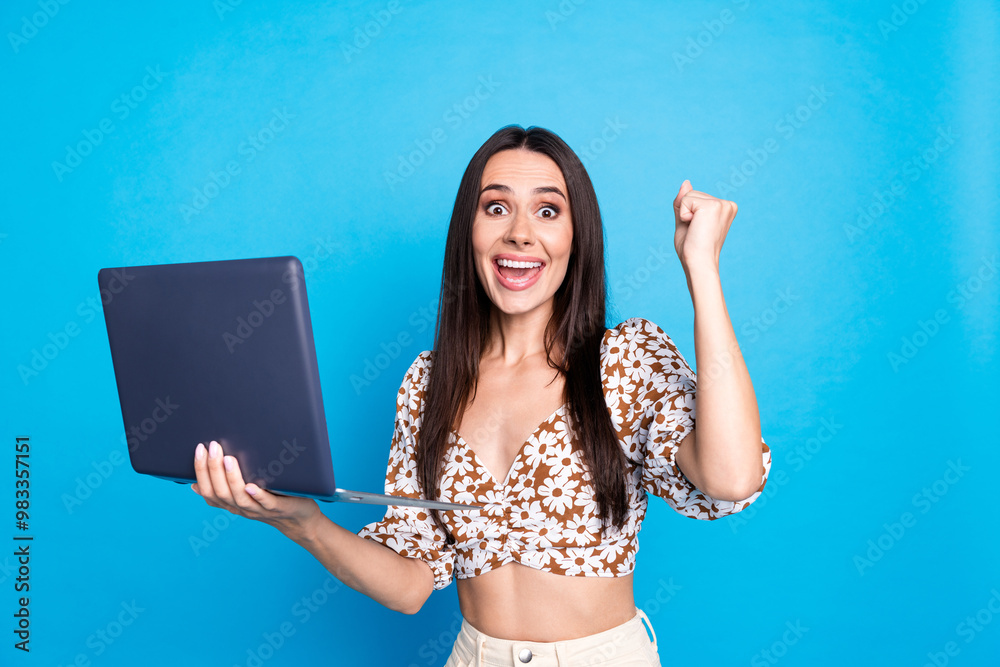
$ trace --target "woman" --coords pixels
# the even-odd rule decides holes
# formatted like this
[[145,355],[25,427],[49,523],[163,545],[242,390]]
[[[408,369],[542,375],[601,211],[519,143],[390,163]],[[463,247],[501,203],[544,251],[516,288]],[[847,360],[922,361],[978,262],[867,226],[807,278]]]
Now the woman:
[[725,308],[718,271],[721,247],[737,206],[694,190],[686,180],[674,200],[675,244],[694,304],[699,428],[695,437],[695,376],[668,336],[652,322],[634,317],[606,330],[603,228],[594,189],[580,160],[559,137],[543,128],[508,126],[495,133],[474,155],[461,181],[447,238],[435,350],[422,352],[408,369],[397,397],[397,416],[386,479],[386,493],[485,505],[483,510],[437,511],[391,506],[383,519],[352,533],[328,520],[311,499],[274,495],[243,480],[234,457],[224,457],[217,443],[196,448],[197,491],[211,505],[272,524],[312,553],[341,581],[392,609],[415,614],[432,592],[456,579],[463,624],[446,667],[476,664],[560,664],[659,665],[655,639],[648,636],[633,596],[632,573],[648,492],[660,496],[684,516],[710,520],[742,510],[760,495],[770,467],[770,450],[761,438],[756,399]]

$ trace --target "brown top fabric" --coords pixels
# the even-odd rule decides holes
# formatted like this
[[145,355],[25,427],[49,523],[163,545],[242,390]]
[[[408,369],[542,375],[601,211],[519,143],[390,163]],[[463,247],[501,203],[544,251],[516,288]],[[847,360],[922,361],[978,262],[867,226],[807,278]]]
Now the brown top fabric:
[[[441,515],[457,542],[446,546],[446,537],[423,508],[389,506],[383,519],[364,526],[357,535],[383,543],[403,556],[427,561],[434,574],[436,591],[449,585],[453,577],[470,578],[512,562],[564,575],[608,577],[628,575],[633,569],[638,545],[637,536],[646,513],[648,492],[660,497],[679,513],[693,519],[712,520],[741,511],[757,499],[765,486],[771,463],[770,448],[761,440],[763,474],[758,491],[742,501],[722,501],[703,494],[683,474],[674,462],[678,443],[695,425],[696,377],[671,340],[656,324],[641,318],[630,318],[605,333],[601,353],[604,395],[619,441],[631,464],[628,517],[622,529],[610,527],[602,539],[590,475],[574,442],[566,403],[543,421],[523,444],[504,480],[496,480],[458,433],[451,431],[441,486],[441,500],[485,505],[483,510],[444,511]],[[405,375],[397,396],[397,412],[385,483],[386,494],[425,498],[418,484],[415,456],[433,351],[420,352]]]

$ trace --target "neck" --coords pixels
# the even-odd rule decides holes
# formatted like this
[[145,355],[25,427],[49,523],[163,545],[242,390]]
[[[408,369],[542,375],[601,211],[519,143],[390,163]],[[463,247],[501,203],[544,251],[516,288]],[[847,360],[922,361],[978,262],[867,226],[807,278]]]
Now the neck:
[[545,355],[544,336],[546,327],[551,317],[553,301],[551,299],[548,303],[527,313],[513,315],[505,313],[494,307],[491,313],[491,335],[489,345],[484,354],[499,361],[504,365],[516,365],[526,358],[539,354]]

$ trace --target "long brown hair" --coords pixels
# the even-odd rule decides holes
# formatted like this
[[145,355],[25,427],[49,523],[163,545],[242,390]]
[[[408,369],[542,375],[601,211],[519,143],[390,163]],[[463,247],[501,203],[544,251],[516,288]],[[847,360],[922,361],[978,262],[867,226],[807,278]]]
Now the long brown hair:
[[[472,242],[472,226],[478,207],[482,175],[488,159],[499,151],[522,148],[548,156],[560,167],[566,183],[573,224],[573,239],[566,277],[554,296],[553,314],[545,329],[545,346],[549,366],[561,372],[577,446],[590,472],[603,530],[609,519],[620,528],[628,510],[626,482],[628,463],[615,434],[604,396],[600,364],[601,343],[605,332],[606,283],[604,259],[604,231],[596,195],[590,179],[579,158],[560,137],[545,128],[509,125],[495,132],[474,154],[460,182],[447,236],[434,347],[416,457],[419,481],[427,497],[437,499],[448,439],[471,390],[476,387],[480,357],[489,340],[491,308],[495,307],[480,283],[475,270]],[[431,510],[435,523],[454,541],[437,510]],[[556,343],[565,352],[561,363],[554,363],[551,352]]]

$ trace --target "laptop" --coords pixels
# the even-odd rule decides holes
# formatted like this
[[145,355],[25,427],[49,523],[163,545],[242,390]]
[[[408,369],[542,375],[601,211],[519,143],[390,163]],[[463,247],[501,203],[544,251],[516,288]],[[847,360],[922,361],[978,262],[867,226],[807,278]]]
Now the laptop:
[[99,269],[98,280],[131,464],[136,472],[184,484],[196,481],[193,455],[196,445],[214,440],[238,460],[245,482],[253,482],[276,494],[309,497],[322,501],[411,506],[449,510],[483,509],[481,505],[452,503],[342,489],[336,486],[302,263],[294,256],[228,260]]

